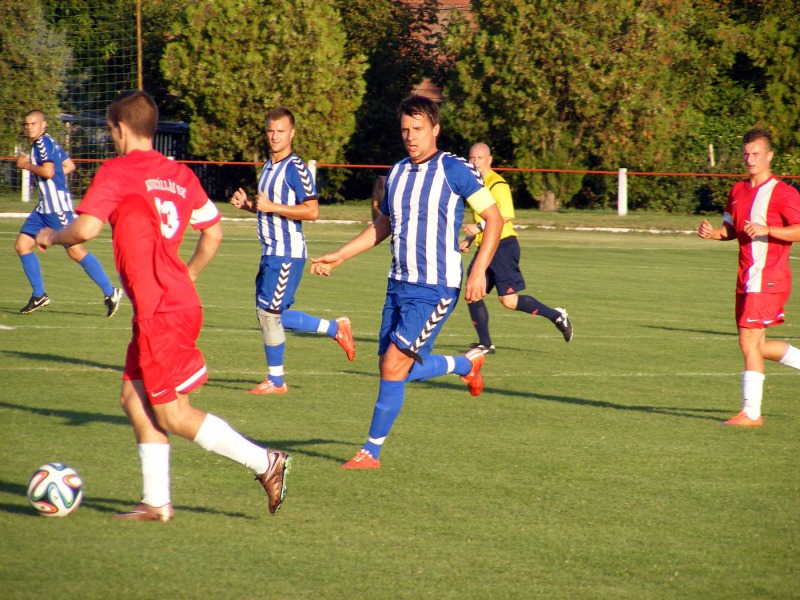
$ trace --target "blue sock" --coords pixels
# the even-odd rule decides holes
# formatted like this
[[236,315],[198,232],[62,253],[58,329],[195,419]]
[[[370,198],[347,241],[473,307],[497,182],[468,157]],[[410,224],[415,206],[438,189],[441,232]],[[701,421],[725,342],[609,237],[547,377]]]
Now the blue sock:
[[39,261],[34,252],[19,256],[24,272],[32,288],[32,295],[38,297],[39,297],[45,294],[43,280]]
[[264,346],[269,373],[268,377],[276,386],[280,386],[284,384],[283,366],[285,349],[285,343],[275,346]]
[[[281,316],[282,323],[285,329],[294,331],[307,332],[324,333],[333,338],[338,332],[338,324],[334,321],[327,321],[317,317],[295,310],[284,310]],[[324,331],[320,331],[320,324],[324,324]]]
[[369,431],[369,438],[363,447],[377,460],[382,446],[391,428],[402,407],[404,400],[405,381],[390,381],[381,379],[378,396],[375,407]]
[[471,320],[479,339],[479,343],[483,345],[487,348],[492,345],[489,330],[489,315],[488,310],[483,300],[479,300],[467,305]]
[[471,372],[472,368],[472,363],[469,359],[464,356],[454,356],[451,358],[455,361],[455,366],[452,372],[458,375],[463,376],[467,375]]
[[430,379],[444,375],[448,373],[447,357],[439,355],[431,355],[425,358],[423,365],[415,361],[406,381],[421,381]]
[[532,296],[523,295],[519,295],[516,310],[522,312],[541,316],[553,322],[561,316],[559,312],[540,302]]
[[88,253],[79,263],[82,268],[103,292],[104,296],[110,296],[114,293],[114,288],[98,259],[90,253]]

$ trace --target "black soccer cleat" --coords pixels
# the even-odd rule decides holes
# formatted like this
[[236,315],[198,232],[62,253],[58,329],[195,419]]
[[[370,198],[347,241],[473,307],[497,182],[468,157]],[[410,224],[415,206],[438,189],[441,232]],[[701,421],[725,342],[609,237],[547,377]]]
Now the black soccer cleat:
[[50,299],[48,295],[44,294],[37,297],[32,295],[29,300],[27,304],[18,311],[22,314],[28,314],[46,306],[50,303]]
[[554,323],[557,328],[562,334],[566,342],[569,342],[573,336],[573,328],[568,316],[567,312],[564,308],[556,307],[554,310],[558,311],[561,316],[557,318]]

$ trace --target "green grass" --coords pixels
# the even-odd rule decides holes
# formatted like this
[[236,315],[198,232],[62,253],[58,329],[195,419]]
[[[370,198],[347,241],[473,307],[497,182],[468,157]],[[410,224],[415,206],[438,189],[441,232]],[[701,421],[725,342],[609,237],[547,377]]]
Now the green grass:
[[[531,213],[523,219],[559,218],[555,229],[522,229],[523,269],[530,291],[546,303],[568,307],[577,333],[569,345],[548,322],[502,309],[493,295],[488,302],[497,354],[488,358],[484,394],[475,400],[456,376],[408,385],[405,406],[386,444],[380,472],[342,472],[337,468],[364,442],[377,390],[376,339],[389,259],[386,245],[352,260],[328,278],[305,276],[295,307],[330,319],[345,313],[353,319],[358,354],[351,364],[327,337],[289,334],[286,368],[290,394],[279,398],[254,398],[243,393],[264,376],[263,354],[251,296],[259,252],[252,221],[226,221],[222,250],[198,283],[207,318],[201,341],[211,379],[192,399],[197,406],[218,414],[254,441],[288,450],[296,457],[286,503],[278,517],[268,516],[265,495],[246,470],[179,438],[173,445],[172,477],[176,519],[170,524],[114,522],[110,515],[139,501],[141,478],[133,435],[116,401],[132,311],[126,301],[116,318],[105,320],[100,292],[58,248],[39,255],[52,305],[30,316],[15,314],[30,294],[12,245],[22,219],[0,219],[0,587],[4,598],[29,598],[42,591],[73,598],[608,598],[800,598],[800,505],[797,373],[770,363],[765,386],[765,428],[754,430],[728,429],[716,424],[739,410],[741,362],[732,318],[736,247],[687,236],[573,231],[569,227],[633,222],[613,215]],[[85,503],[67,520],[36,517],[25,500],[26,481],[37,465],[57,459],[76,467],[85,481]],[[330,250],[359,232],[361,225],[315,223],[306,227],[312,256]],[[441,354],[462,352],[475,338],[462,302],[436,343]],[[647,215],[633,215],[638,223],[661,229],[692,229],[697,221]],[[796,297],[787,306],[788,323],[774,332],[796,342],[800,334],[800,306]],[[322,218],[367,218],[368,206],[323,207]],[[88,247],[112,268],[110,236],[107,229]]]

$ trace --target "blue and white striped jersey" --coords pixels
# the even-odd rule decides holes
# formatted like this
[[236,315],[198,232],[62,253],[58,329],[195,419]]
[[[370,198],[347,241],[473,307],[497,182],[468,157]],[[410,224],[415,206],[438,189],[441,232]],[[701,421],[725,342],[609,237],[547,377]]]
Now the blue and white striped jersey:
[[[269,159],[262,169],[258,185],[259,191],[267,195],[272,202],[290,206],[298,205],[307,200],[317,200],[317,194],[312,177],[303,161],[294,152],[280,162],[274,164]],[[274,213],[265,213],[258,211],[257,216],[257,224],[258,236],[262,243],[262,255],[286,256],[293,258],[306,258],[306,247],[301,220],[293,220]]]
[[460,288],[462,280],[462,258],[458,243],[466,200],[483,187],[480,174],[475,167],[462,158],[446,152],[439,152],[426,162],[414,165],[409,157],[394,165],[387,178],[381,211],[391,219],[391,241],[392,263],[388,274],[388,278],[412,283]]
[[62,163],[70,157],[49,134],[45,133],[34,141],[29,158],[33,165],[42,165],[48,162],[52,162],[54,166],[54,174],[52,178],[46,179],[33,174],[39,191],[39,201],[35,210],[40,214],[67,213],[73,212],[73,205]]

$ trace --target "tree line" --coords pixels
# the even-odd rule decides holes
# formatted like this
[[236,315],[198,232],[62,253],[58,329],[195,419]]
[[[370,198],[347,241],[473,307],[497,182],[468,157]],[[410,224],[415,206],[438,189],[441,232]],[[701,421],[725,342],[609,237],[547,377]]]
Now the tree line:
[[[443,131],[440,147],[465,156],[471,143],[482,140],[492,147],[495,166],[584,170],[630,170],[652,172],[740,173],[740,135],[755,125],[771,130],[776,143],[775,172],[800,175],[800,32],[794,0],[621,0],[611,3],[582,0],[465,0],[458,10],[442,10],[437,0],[142,0],[143,86],[157,99],[164,119],[190,122],[190,150],[198,159],[262,161],[267,155],[264,115],[278,104],[290,107],[298,118],[297,153],[327,163],[391,164],[403,156],[395,111],[401,99],[426,78],[442,89]],[[6,0],[0,9],[0,112],[15,115],[0,122],[0,137],[5,149],[17,134],[22,108],[35,104],[52,111],[76,109],[81,82],[71,41],[108,46],[108,32],[132,27],[120,15],[131,15],[132,0],[107,0],[102,11],[90,10],[92,0]],[[591,208],[614,206],[616,190],[614,178],[564,173],[509,174],[520,205]],[[678,178],[630,178],[630,207],[673,212],[717,212],[724,204],[729,180]],[[321,193],[332,198],[369,197],[375,172],[329,170]],[[114,61],[113,46],[100,54]]]

